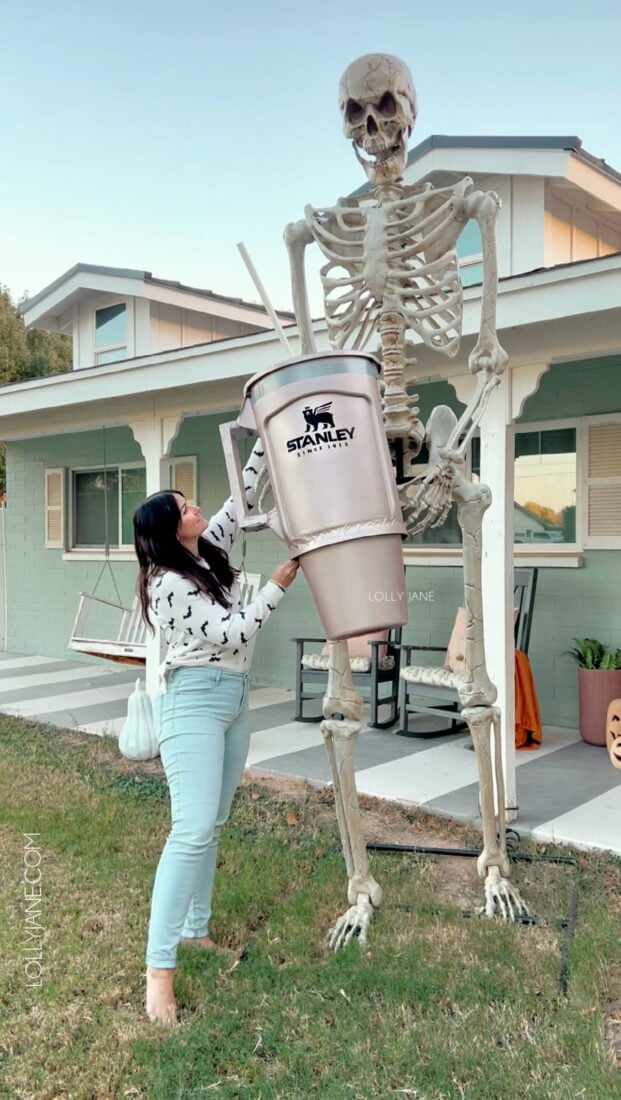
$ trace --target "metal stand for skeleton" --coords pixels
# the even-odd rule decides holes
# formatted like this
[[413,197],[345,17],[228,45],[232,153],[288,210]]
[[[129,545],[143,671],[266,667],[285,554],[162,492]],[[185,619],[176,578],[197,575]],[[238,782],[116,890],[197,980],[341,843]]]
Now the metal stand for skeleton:
[[[329,336],[333,348],[363,349],[373,336],[379,337],[383,370],[383,408],[387,438],[402,454],[406,483],[399,489],[410,533],[441,525],[455,501],[463,536],[465,603],[467,614],[464,672],[460,676],[443,669],[408,669],[403,674],[419,683],[445,684],[458,690],[476,751],[484,845],[476,866],[484,883],[486,915],[512,919],[528,911],[511,881],[505,842],[504,789],[500,740],[500,715],[485,664],[481,585],[482,518],[492,499],[486,485],[474,485],[463,476],[464,455],[508,360],[495,334],[497,272],[495,226],[500,202],[494,192],[473,192],[470,178],[445,189],[403,185],[408,140],[416,115],[416,98],[409,70],[397,57],[369,54],[353,63],[341,78],[340,99],[345,131],[375,190],[322,209],[306,208],[304,220],[287,226],[285,235],[290,261],[294,304],[303,354],[316,351],[308,303],[304,264],[304,249],[315,241],[327,260],[321,271]],[[329,679],[321,726],[332,770],[337,816],[347,869],[349,907],[329,933],[329,944],[336,950],[355,937],[364,946],[374,909],[382,902],[382,890],[370,874],[355,782],[354,755],[363,702],[353,687],[346,641],[330,644]],[[435,408],[425,429],[417,418],[416,397],[409,399],[405,387],[407,331],[415,333],[425,344],[452,357],[458,353],[462,316],[462,295],[455,245],[467,221],[474,217],[480,226],[483,252],[483,282],[480,333],[468,365],[477,378],[477,391],[459,421],[447,406]],[[424,476],[416,478],[411,462],[426,441],[430,459]]]

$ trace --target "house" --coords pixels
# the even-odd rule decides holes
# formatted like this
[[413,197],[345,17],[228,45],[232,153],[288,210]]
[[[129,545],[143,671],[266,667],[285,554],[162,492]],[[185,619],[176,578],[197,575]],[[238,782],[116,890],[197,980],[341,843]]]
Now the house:
[[[621,192],[621,174],[585,151],[577,137],[430,137],[410,152],[405,181],[442,187],[469,175],[477,188],[495,190],[503,203],[498,222],[498,330],[511,365],[492,396],[469,458],[471,472],[491,486],[494,502],[484,521],[483,567],[485,608],[510,607],[510,563],[537,565],[539,582],[530,654],[545,723],[577,726],[577,691],[574,666],[562,655],[574,635],[592,635],[621,646]],[[73,334],[75,355],[73,372],[9,386],[0,391],[0,438],[7,440],[7,649],[64,657],[79,594],[99,584],[109,593],[113,578],[125,600],[132,600],[136,569],[131,546],[131,514],[138,499],[164,484],[180,485],[208,511],[228,493],[217,425],[235,417],[246,379],[286,358],[261,308],[135,272],[78,265],[24,305],[25,324]],[[446,525],[410,539],[404,550],[410,593],[433,593],[433,599],[415,601],[405,639],[441,645],[448,638],[463,592],[458,527],[452,516]],[[475,341],[480,315],[482,255],[478,226],[469,222],[458,244],[465,291],[463,337],[459,355],[450,360],[418,342],[411,373],[423,421],[439,402],[462,411],[474,389],[466,361]],[[276,620],[270,620],[257,653],[255,676],[259,684],[293,684],[291,636],[320,630],[307,588],[294,585]],[[506,719],[512,729],[512,653],[507,626],[486,611],[488,657]],[[247,538],[247,567],[266,576],[284,551],[268,531]],[[512,738],[504,738],[509,791],[515,793]],[[517,523],[534,502],[538,515],[555,515],[556,522]],[[315,322],[319,347],[327,347],[325,324]]]
[[544,542],[565,542],[562,522],[556,523],[551,522],[532,510],[514,501],[514,543],[523,543],[534,544]]

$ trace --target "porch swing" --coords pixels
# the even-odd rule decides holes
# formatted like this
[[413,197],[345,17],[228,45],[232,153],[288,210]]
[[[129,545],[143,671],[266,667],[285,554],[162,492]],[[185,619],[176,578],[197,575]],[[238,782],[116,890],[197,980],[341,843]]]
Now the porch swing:
[[[147,628],[142,617],[141,604],[137,594],[129,608],[122,602],[110,560],[108,509],[108,472],[106,452],[105,425],[103,431],[104,509],[104,561],[92,592],[88,593],[81,592],[77,613],[68,645],[69,650],[123,664],[145,667],[146,663],[146,640]],[[248,574],[245,568],[246,546],[244,535],[242,546],[242,561],[239,579],[241,602],[243,608],[256,597],[261,586],[261,574]],[[95,595],[106,569],[109,573],[117,599],[116,603]],[[105,618],[106,624],[112,625],[108,637],[103,637],[89,625],[93,617]]]
[[[92,592],[88,593],[81,592],[77,613],[68,645],[69,650],[115,662],[144,667],[146,663],[146,626],[142,618],[141,605],[137,595],[129,608],[122,602],[110,560],[109,523],[108,470],[106,448],[106,429],[103,425],[104,520],[104,561]],[[96,596],[96,591],[107,569],[117,598],[117,603]],[[113,626],[110,632],[114,637],[100,637],[91,626],[92,618],[102,617]]]

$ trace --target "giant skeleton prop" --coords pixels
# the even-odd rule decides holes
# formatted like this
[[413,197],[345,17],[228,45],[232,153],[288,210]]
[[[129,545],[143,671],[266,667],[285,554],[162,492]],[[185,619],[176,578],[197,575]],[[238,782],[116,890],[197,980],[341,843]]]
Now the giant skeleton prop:
[[[512,918],[527,909],[511,882],[505,843],[504,796],[496,690],[485,670],[481,584],[481,536],[483,515],[492,498],[487,486],[472,484],[464,475],[464,455],[508,360],[497,339],[495,323],[497,275],[495,227],[500,202],[493,192],[476,192],[469,177],[452,187],[404,186],[408,139],[416,117],[415,93],[408,67],[396,57],[374,54],[357,59],[346,71],[340,83],[340,104],[345,130],[373,188],[362,195],[339,200],[335,206],[317,209],[307,205],[304,219],[285,228],[285,239],[290,259],[294,305],[303,355],[316,351],[307,297],[304,263],[304,248],[316,242],[326,259],[321,274],[330,342],[334,349],[362,349],[379,336],[385,430],[401,474],[400,494],[410,533],[443,524],[454,501],[463,535],[465,601],[467,616],[464,671],[458,675],[444,669],[405,669],[403,675],[417,682],[457,688],[474,744],[479,777],[484,842],[477,869],[485,884],[485,914]],[[353,687],[346,641],[330,643],[328,688],[324,701],[322,730],[332,770],[338,822],[347,867],[349,907],[332,928],[329,939],[335,950],[357,936],[363,948],[374,910],[382,902],[382,889],[370,874],[355,785],[354,754],[363,701]],[[417,417],[418,409],[405,390],[406,357],[413,345],[406,341],[406,332],[415,333],[427,345],[452,357],[457,354],[462,322],[462,293],[455,244],[468,219],[479,222],[483,245],[483,291],[479,339],[469,358],[469,371],[478,377],[476,392],[460,419],[445,405],[435,408],[425,429]],[[418,476],[412,463],[425,441],[430,458],[424,474]],[[499,811],[494,809],[494,774]]]

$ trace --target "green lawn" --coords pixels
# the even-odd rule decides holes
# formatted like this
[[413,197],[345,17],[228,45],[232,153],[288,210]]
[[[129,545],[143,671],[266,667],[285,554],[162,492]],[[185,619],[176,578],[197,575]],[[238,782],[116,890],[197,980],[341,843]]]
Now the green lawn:
[[[525,848],[533,859],[515,864],[515,878],[539,917],[534,924],[505,925],[476,916],[481,893],[473,860],[405,854],[371,853],[372,867],[387,897],[372,926],[365,956],[355,942],[335,956],[326,949],[325,932],[345,906],[345,872],[328,793],[305,788],[299,796],[250,781],[242,786],[222,844],[212,934],[242,954],[236,962],[182,947],[177,980],[182,1025],[172,1034],[155,1028],[143,1019],[144,943],[152,877],[168,827],[168,798],[158,762],[137,766],[119,757],[115,743],[0,716],[1,771],[0,1096],[20,1100],[98,1100],[122,1098],[193,1100],[200,1097],[295,1098],[415,1098],[419,1100],[596,1100],[621,1096],[621,1076],[609,1049],[621,998],[621,861],[595,856],[554,864],[552,849]],[[401,810],[403,825],[440,835],[449,827]],[[576,883],[578,919],[569,943],[565,923]],[[471,846],[474,834],[451,825],[452,846]],[[25,860],[36,883],[26,898]],[[377,819],[377,804],[364,806]]]

